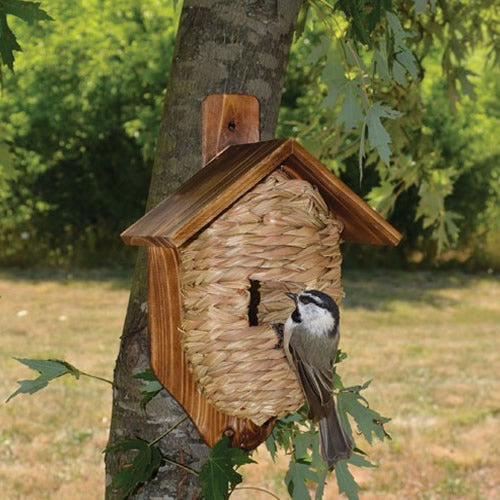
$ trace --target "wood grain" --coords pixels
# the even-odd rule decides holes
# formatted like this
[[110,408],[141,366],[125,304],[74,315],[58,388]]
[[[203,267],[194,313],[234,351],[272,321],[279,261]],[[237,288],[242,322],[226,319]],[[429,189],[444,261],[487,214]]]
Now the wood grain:
[[227,147],[232,145],[259,142],[260,138],[260,108],[258,99],[254,96],[237,94],[211,94],[205,98],[202,104],[202,151],[203,165],[209,163],[216,155]]
[[179,247],[207,225],[222,212],[264,178],[285,162],[291,174],[308,180],[318,187],[331,209],[344,222],[345,228],[342,236],[344,241],[389,245],[397,245],[401,238],[400,233],[323,165],[293,139],[267,141],[250,144],[230,146],[217,156],[204,168],[199,171],[171,196],[162,202],[122,233],[123,240],[129,245],[154,245],[168,247]]
[[216,410],[197,389],[194,379],[188,369],[178,330],[181,323],[182,310],[179,289],[179,263],[177,251],[171,248],[148,247],[148,313],[150,341],[150,357],[152,369],[161,383],[180,404],[189,415],[206,443],[211,447],[224,435],[231,436],[231,445],[247,449],[253,449],[266,439],[271,431],[274,420],[269,421],[261,428],[248,420],[231,417]]

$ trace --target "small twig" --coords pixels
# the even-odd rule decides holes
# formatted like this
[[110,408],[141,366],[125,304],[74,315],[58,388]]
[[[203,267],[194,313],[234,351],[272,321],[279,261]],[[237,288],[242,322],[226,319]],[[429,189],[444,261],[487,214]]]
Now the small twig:
[[369,107],[369,100],[368,95],[366,89],[366,85],[363,68],[357,52],[352,45],[351,40],[346,43],[352,54],[360,71],[361,81],[361,86],[363,102],[367,111]]
[[197,471],[191,468],[172,459],[164,456],[163,459],[164,460],[169,463],[183,469],[192,474],[196,476],[200,475],[199,474]]
[[264,492],[276,499],[280,500],[280,498],[272,492],[264,488],[252,486],[237,486],[239,487],[235,487],[232,491],[239,490],[254,490]]
[[102,381],[107,383],[113,386],[114,387],[116,387],[116,384],[112,381],[108,379],[98,376],[87,373],[80,370],[78,370],[79,374],[87,377]]
[[186,415],[183,417],[178,421],[174,424],[166,431],[149,443],[150,447],[165,437],[182,423],[189,417]]

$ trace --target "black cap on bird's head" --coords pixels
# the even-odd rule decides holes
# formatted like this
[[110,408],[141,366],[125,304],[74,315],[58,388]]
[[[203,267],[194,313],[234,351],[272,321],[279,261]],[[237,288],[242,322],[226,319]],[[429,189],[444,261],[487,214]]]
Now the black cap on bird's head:
[[321,291],[315,290],[304,290],[298,294],[290,292],[287,292],[286,295],[290,298],[296,303],[300,302],[304,304],[313,303],[319,307],[326,309],[332,312],[339,309],[334,300],[327,294]]
[[339,318],[339,308],[333,299],[327,294],[318,290],[304,290],[298,294],[289,292],[285,294],[294,301],[296,305],[302,304],[300,305],[314,304],[317,306],[330,312],[338,324]]

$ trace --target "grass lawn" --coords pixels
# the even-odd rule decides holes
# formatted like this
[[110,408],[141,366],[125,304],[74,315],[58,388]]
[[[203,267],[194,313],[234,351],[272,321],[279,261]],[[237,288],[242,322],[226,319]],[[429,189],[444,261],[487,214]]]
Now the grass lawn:
[[[346,294],[342,309],[342,349],[348,352],[350,358],[341,364],[343,380],[348,386],[374,378],[367,395],[373,407],[393,419],[386,427],[393,437],[393,441],[363,446],[380,468],[353,470],[363,489],[361,499],[500,499],[500,279],[489,276],[473,276],[455,273],[346,272],[344,282]],[[0,399],[5,400],[17,387],[16,380],[33,377],[34,372],[14,361],[13,357],[65,359],[84,371],[111,379],[127,302],[129,277],[109,272],[74,272],[75,276],[5,271],[0,273],[0,309],[2,344],[0,355]],[[93,380],[64,377],[33,396],[19,396],[0,408],[0,478],[2,498],[11,499],[51,498],[94,499],[103,498],[104,482],[102,451],[106,443],[110,416],[111,394],[107,384]],[[282,481],[287,463],[285,455],[273,466],[265,450],[258,450],[258,464],[244,467],[244,485],[267,488],[283,499],[288,498]],[[242,489],[233,495],[233,499],[269,499],[270,495]],[[332,480],[324,499],[335,498],[338,492]]]

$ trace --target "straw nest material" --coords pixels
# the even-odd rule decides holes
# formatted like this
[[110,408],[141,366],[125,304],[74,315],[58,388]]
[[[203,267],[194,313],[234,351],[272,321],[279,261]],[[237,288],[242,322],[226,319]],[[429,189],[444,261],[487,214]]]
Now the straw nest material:
[[[181,250],[181,288],[184,310],[182,326],[183,344],[190,367],[201,391],[218,410],[230,415],[250,419],[260,426],[271,417],[281,417],[298,409],[305,401],[296,378],[285,358],[283,350],[274,348],[277,338],[271,324],[284,322],[293,309],[293,305],[283,292],[317,289],[327,292],[338,302],[343,294],[340,279],[341,255],[339,247],[342,225],[329,211],[325,202],[315,187],[303,180],[291,179],[282,171],[276,170],[239,200]],[[258,298],[254,293],[253,302],[260,300],[256,308],[259,326],[249,326],[250,280],[259,283]]]

